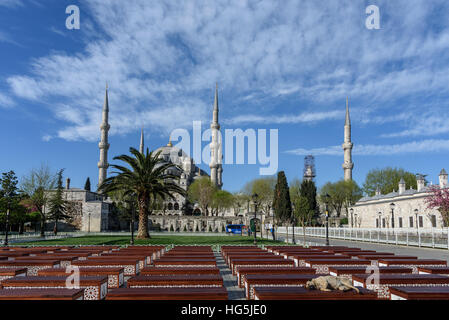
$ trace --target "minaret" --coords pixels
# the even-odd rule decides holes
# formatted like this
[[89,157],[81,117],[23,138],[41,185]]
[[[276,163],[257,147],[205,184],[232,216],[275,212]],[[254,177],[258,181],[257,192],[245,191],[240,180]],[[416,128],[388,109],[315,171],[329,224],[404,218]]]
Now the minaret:
[[222,181],[222,150],[221,141],[220,126],[218,122],[218,115],[219,111],[218,106],[218,85],[216,85],[213,114],[213,120],[211,124],[211,141],[210,145],[211,159],[210,165],[211,175],[211,182],[217,186],[220,190],[223,184]]
[[144,151],[144,133],[143,128],[142,126],[141,132],[140,145],[139,149],[140,153],[142,153],[143,155]]
[[101,185],[106,178],[107,174],[107,170],[109,166],[107,159],[108,150],[110,146],[108,142],[108,132],[110,128],[108,121],[109,106],[108,103],[108,86],[106,85],[105,99],[102,114],[102,123],[100,127],[101,131],[101,140],[99,144],[100,154],[100,161],[98,162],[99,174],[99,180],[98,185]]
[[353,144],[351,141],[351,125],[349,111],[348,97],[346,100],[346,116],[344,130],[344,142],[342,146],[344,151],[344,162],[342,166],[344,170],[344,181],[352,181],[352,170],[354,166],[352,159],[352,152]]

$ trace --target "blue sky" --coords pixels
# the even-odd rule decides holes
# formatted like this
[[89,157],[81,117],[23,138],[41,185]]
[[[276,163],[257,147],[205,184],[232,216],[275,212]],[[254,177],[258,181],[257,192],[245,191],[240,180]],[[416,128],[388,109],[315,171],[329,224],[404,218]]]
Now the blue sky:
[[[302,175],[304,155],[315,155],[318,186],[343,178],[342,151],[345,99],[349,96],[352,123],[354,178],[361,185],[369,169],[390,166],[427,174],[429,181],[436,183],[440,168],[448,169],[449,141],[449,13],[447,1],[429,0],[365,1],[342,0],[316,1],[222,1],[72,0],[0,0],[0,171],[15,170],[19,178],[45,161],[54,170],[63,168],[74,186],[82,187],[88,175],[95,186],[98,180],[98,142],[105,83],[109,83],[110,121],[111,126],[109,158],[127,152],[130,146],[138,146],[141,125],[145,128],[145,141],[151,150],[167,143],[169,133],[176,128],[192,129],[192,120],[202,120],[204,129],[210,125],[215,83],[219,84],[220,123],[223,129],[279,129],[279,170],[284,170],[289,180]],[[259,176],[259,165],[224,165],[224,189],[237,192],[247,181]],[[79,6],[81,13],[80,30],[69,30],[65,27],[66,7],[73,4]],[[380,8],[381,30],[367,30],[365,7],[373,4]],[[208,166],[202,163],[201,168],[209,172]]]

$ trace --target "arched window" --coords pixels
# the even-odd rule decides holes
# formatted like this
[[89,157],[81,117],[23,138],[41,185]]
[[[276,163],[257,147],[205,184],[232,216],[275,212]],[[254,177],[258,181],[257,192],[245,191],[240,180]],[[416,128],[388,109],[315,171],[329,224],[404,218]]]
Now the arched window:
[[174,205],[174,210],[179,210],[179,205],[180,204],[176,203]]
[[172,203],[168,203],[168,210],[173,210],[173,204]]

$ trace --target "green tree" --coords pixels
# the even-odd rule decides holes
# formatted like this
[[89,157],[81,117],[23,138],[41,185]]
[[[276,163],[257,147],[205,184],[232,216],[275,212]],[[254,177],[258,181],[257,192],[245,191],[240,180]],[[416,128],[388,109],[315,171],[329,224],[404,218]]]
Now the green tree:
[[188,196],[188,200],[192,203],[198,203],[204,216],[206,216],[213,202],[214,195],[217,190],[215,186],[208,177],[202,177],[202,178],[195,180],[189,187],[187,192]]
[[91,184],[90,179],[91,178],[87,177],[84,187],[84,190],[89,191],[91,191]]
[[[321,188],[320,193],[320,202],[325,205],[327,204],[330,210],[335,212],[337,217],[341,217],[340,216],[344,206],[346,194],[345,193],[345,187],[342,180],[335,183],[328,182]],[[326,195],[330,195],[327,199]]]
[[50,190],[54,189],[56,184],[56,175],[52,173],[48,165],[41,164],[40,168],[32,169],[30,173],[21,179],[21,188],[28,196],[31,204],[40,215],[40,229],[41,237],[45,237],[45,223],[47,219],[46,210],[50,197]]
[[18,208],[20,199],[18,186],[18,180],[16,176],[14,171],[11,171],[3,173],[0,179],[1,190],[0,191],[0,208],[5,214],[5,221],[6,219],[6,215],[9,214],[11,225],[13,221],[13,212],[16,212]]
[[247,209],[249,210],[250,198],[248,195],[241,192],[237,192],[233,194],[233,202],[232,207],[233,205],[235,215],[237,216],[242,210]]
[[346,212],[346,213],[348,217],[349,208],[353,206],[358,200],[362,198],[363,194],[363,190],[360,188],[356,182],[352,180],[347,180],[349,181],[342,181],[344,193],[344,195],[345,193],[343,206]]
[[148,216],[151,212],[152,208],[151,203],[155,201],[159,197],[164,200],[168,197],[175,200],[174,193],[185,195],[185,190],[174,182],[180,178],[170,173],[172,168],[180,168],[171,162],[167,162],[160,156],[161,150],[155,154],[147,149],[145,154],[140,153],[139,151],[131,147],[130,152],[133,156],[125,155],[115,156],[113,160],[119,160],[130,166],[130,168],[115,164],[111,165],[116,170],[115,175],[108,178],[99,186],[99,191],[107,193],[114,191],[121,190],[125,196],[130,195],[137,197],[139,209],[139,223],[137,239],[143,239],[150,238],[148,230]]
[[411,187],[416,189],[417,187],[416,175],[401,168],[395,168],[388,167],[381,169],[373,169],[369,171],[365,179],[363,186],[363,191],[369,196],[374,196],[378,188],[382,194],[387,194],[393,192],[394,190],[398,190],[398,185],[401,178],[403,178],[406,184],[407,189]]
[[312,212],[313,212],[312,216],[312,220],[313,218],[317,219],[319,216],[319,210],[317,200],[317,189],[315,184],[314,181],[310,180],[303,180],[301,184],[300,192],[301,196],[307,198],[309,207]]
[[58,231],[57,225],[59,221],[70,218],[66,213],[66,209],[67,203],[63,198],[63,181],[62,183],[63,178],[62,176],[64,169],[60,169],[57,174],[57,186],[55,191],[53,192],[49,202],[49,219],[54,220],[54,227],[53,231],[56,236]]
[[272,208],[273,202],[274,191],[276,183],[276,177],[272,176],[267,177],[258,178],[251,181],[246,184],[241,192],[249,198],[254,194],[258,194],[259,210],[268,217]]
[[290,197],[290,192],[287,180],[284,171],[280,171],[278,174],[277,181],[275,188],[274,196],[272,205],[274,210],[276,219],[282,223],[287,224],[287,242],[288,240],[288,226],[292,221],[292,207]]
[[299,197],[295,197],[293,201],[293,216],[295,217],[295,221],[298,221],[300,225],[303,229],[303,237],[304,245],[306,242],[306,226],[311,223],[312,218],[315,212],[311,209],[307,197],[303,196],[300,195]]
[[222,212],[227,209],[231,208],[233,205],[234,200],[233,198],[233,194],[227,191],[223,190],[218,190],[213,194],[212,201],[212,205],[211,205],[216,216],[218,216],[218,213]]

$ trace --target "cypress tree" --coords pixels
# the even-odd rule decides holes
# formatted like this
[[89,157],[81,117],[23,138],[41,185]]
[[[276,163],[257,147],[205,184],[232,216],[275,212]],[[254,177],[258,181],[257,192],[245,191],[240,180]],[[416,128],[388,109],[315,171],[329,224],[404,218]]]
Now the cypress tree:
[[284,171],[280,171],[278,174],[277,181],[275,188],[275,192],[273,202],[273,208],[277,219],[282,222],[287,222],[291,221],[292,217],[292,209],[290,197],[289,189],[286,177]]
[[87,177],[84,188],[84,190],[89,191],[91,191],[91,186],[90,179],[91,178]]
[[317,190],[316,186],[314,182],[310,180],[303,180],[302,185],[301,183],[300,195],[306,198],[307,198],[310,210],[314,212],[314,216],[315,216],[320,213],[318,212],[317,197]]

